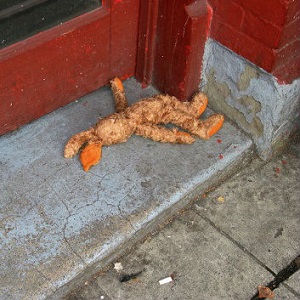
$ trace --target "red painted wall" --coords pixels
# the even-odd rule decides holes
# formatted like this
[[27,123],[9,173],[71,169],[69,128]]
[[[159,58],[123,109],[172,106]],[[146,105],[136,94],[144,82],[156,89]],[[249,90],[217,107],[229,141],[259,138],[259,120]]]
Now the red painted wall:
[[290,83],[295,79],[300,77],[300,0],[208,0],[213,9],[213,16],[211,32],[211,37],[230,49],[262,68],[276,76],[281,83]]

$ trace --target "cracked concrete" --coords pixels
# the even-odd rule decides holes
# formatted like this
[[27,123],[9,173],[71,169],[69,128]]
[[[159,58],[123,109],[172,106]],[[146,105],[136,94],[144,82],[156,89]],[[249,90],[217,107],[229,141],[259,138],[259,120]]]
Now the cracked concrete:
[[[299,264],[290,264],[299,260],[300,232],[299,221],[300,211],[298,185],[300,174],[300,143],[297,150],[285,152],[267,163],[255,158],[248,166],[214,189],[203,194],[189,207],[175,215],[173,219],[162,226],[156,232],[114,261],[122,265],[123,269],[118,272],[112,264],[79,284],[64,300],[108,300],[112,299],[149,300],[166,299],[179,300],[221,300],[241,299],[246,300],[257,300],[257,287],[261,285],[273,287],[276,300],[293,300],[300,299],[300,273]],[[136,279],[121,283],[121,278],[129,274],[141,272]],[[160,279],[169,277],[171,273],[176,281],[163,285],[158,284]]]
[[[99,117],[113,112],[113,98],[109,88],[105,87],[16,131],[0,137],[0,187],[1,193],[0,232],[1,246],[0,255],[5,258],[0,270],[1,282],[1,299],[44,299],[48,297],[60,297],[74,285],[75,279],[92,273],[112,260],[115,256],[151,231],[161,222],[186,205],[200,193],[229,176],[238,168],[248,163],[252,153],[252,141],[227,122],[219,133],[208,141],[197,140],[193,145],[174,145],[157,143],[137,136],[132,137],[125,143],[103,148],[102,162],[86,173],[82,170],[77,157],[69,160],[63,158],[63,147],[70,136],[89,127],[96,122]],[[156,93],[152,88],[142,89],[133,78],[124,82],[129,100],[134,102],[142,97]]]

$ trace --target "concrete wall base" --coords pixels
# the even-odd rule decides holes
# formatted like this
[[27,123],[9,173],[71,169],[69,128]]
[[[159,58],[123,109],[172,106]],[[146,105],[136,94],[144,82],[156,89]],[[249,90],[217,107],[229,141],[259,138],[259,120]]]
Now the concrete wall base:
[[210,106],[215,110],[223,113],[243,130],[253,138],[259,156],[264,160],[268,160],[285,146],[291,133],[300,128],[300,79],[295,80],[290,84],[282,84],[278,83],[276,77],[259,68],[215,41],[214,39],[209,39],[206,44],[203,62],[202,81],[200,89],[209,95],[210,102]]

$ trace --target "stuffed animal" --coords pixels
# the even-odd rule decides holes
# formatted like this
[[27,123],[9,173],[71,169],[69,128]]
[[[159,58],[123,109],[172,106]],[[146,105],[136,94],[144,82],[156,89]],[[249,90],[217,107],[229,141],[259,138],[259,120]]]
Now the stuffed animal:
[[[139,135],[160,142],[191,144],[195,141],[194,136],[207,140],[222,127],[224,120],[223,115],[217,114],[209,116],[205,121],[197,120],[205,110],[208,103],[207,97],[202,93],[197,93],[190,102],[182,102],[173,96],[165,95],[159,95],[149,98],[143,99],[128,107],[123,84],[119,78],[114,78],[111,82],[112,90],[115,102],[116,112],[98,121],[96,125],[86,131],[80,132],[71,137],[65,146],[64,153],[64,158],[71,158],[81,150],[80,154],[80,158],[84,171],[88,171],[91,167],[95,165],[100,161],[102,154],[102,146],[106,146],[118,143],[124,142],[133,134]],[[176,128],[169,129],[160,125],[171,123],[181,128],[186,131],[181,131]]]

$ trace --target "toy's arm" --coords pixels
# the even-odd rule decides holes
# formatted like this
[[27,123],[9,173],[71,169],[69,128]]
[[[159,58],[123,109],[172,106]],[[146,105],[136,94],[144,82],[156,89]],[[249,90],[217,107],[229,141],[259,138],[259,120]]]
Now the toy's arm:
[[116,112],[121,112],[125,110],[128,106],[124,89],[122,82],[119,78],[115,77],[112,81],[111,79],[111,85],[114,98],[115,102],[115,108]]
[[166,128],[160,126],[154,125],[138,125],[136,129],[135,134],[160,142],[177,143],[186,144],[190,144],[194,142],[194,138],[189,134],[185,132],[179,131],[176,129],[170,130]]
[[93,128],[92,128],[89,130],[78,133],[74,135],[70,138],[65,146],[64,153],[64,157],[66,158],[70,158],[77,154],[80,148],[88,141],[94,138],[95,137]]
[[94,165],[95,165],[100,161],[102,152],[102,144],[100,139],[95,136],[93,127],[89,130],[85,131],[76,134],[70,138],[65,147],[64,152],[64,158],[70,158],[77,154],[80,149],[86,144],[87,144],[81,152],[80,155],[80,160],[82,164],[84,170],[87,171]]

